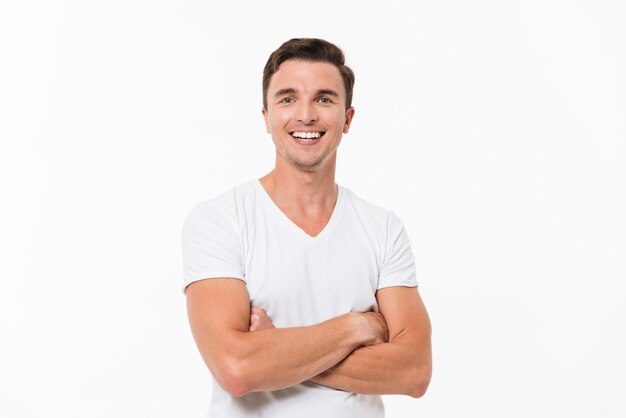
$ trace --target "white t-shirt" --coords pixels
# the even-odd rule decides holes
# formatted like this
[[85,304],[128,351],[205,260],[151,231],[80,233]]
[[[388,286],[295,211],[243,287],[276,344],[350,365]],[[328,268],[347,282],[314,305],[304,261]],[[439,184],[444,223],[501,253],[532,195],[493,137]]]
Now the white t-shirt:
[[[391,212],[365,202],[347,189],[340,186],[336,206],[326,227],[315,237],[311,237],[287,218],[271,199],[257,179],[237,187],[218,197],[198,204],[189,214],[183,228],[184,287],[197,280],[228,277],[245,281],[252,305],[264,308],[277,328],[313,325],[352,311],[378,310],[375,294],[377,289],[393,286],[417,287],[413,254],[408,237],[400,220]],[[381,396],[356,394],[306,382],[274,392],[256,392],[237,398],[231,396],[213,380],[213,395],[208,417],[247,418],[251,417],[294,418],[320,417],[363,418],[380,418],[385,415]]]

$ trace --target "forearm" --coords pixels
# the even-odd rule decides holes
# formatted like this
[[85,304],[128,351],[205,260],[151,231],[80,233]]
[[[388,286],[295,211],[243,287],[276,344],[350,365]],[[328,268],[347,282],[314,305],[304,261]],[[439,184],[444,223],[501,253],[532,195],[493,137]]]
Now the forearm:
[[403,394],[418,397],[423,394],[430,380],[431,370],[431,360],[429,351],[420,352],[415,349],[415,345],[408,342],[395,341],[393,342],[380,344],[358,348],[342,361],[324,372],[310,379],[311,382],[359,394]]
[[222,370],[221,377],[230,392],[239,395],[251,392],[276,390],[291,386],[311,378],[335,365],[346,357],[356,348],[366,343],[355,329],[355,319],[353,315],[345,315],[313,326],[262,330],[254,332],[235,332],[232,337],[228,356],[225,358],[227,364]]

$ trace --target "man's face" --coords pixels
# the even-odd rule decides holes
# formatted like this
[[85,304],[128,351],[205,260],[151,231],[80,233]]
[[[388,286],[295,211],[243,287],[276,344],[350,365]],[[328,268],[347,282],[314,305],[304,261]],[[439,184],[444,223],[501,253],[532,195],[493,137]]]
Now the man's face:
[[330,63],[299,60],[289,60],[282,63],[271,79],[267,92],[267,108],[263,110],[267,132],[271,134],[277,150],[277,157],[305,171],[313,171],[329,162],[335,162],[336,152],[343,133],[347,133],[354,113],[354,108],[345,109],[346,94],[342,78],[337,68]]

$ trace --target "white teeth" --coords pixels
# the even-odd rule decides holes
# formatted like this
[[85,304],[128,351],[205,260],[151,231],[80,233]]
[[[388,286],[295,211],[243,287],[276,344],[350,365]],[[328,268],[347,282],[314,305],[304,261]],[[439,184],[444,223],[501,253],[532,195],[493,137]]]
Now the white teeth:
[[321,132],[302,132],[296,131],[291,134],[292,136],[296,138],[309,139],[316,139],[321,137]]

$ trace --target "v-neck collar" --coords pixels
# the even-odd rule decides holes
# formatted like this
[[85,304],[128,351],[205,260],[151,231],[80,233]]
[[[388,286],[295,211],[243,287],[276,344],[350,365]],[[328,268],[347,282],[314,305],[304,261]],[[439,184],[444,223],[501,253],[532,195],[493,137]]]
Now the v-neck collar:
[[324,237],[329,235],[337,223],[343,208],[344,196],[344,191],[342,187],[338,185],[338,194],[334,209],[329,220],[320,233],[315,236],[311,236],[291,220],[278,206],[271,198],[261,183],[259,179],[252,181],[258,193],[280,220],[298,236],[304,239],[314,241],[318,241]]

